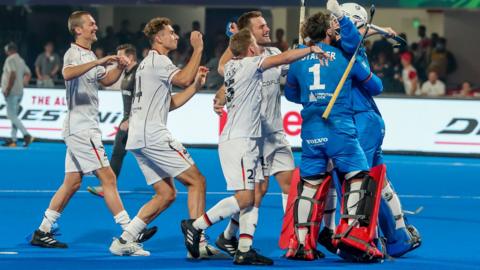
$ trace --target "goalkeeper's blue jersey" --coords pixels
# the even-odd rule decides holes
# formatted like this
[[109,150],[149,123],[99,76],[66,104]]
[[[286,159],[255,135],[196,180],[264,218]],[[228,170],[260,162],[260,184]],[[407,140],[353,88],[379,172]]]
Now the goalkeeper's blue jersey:
[[291,64],[287,78],[287,84],[285,90],[285,95],[288,100],[303,104],[302,116],[303,120],[302,127],[302,138],[311,138],[317,136],[319,130],[327,128],[337,130],[349,134],[355,134],[355,126],[353,122],[353,115],[352,102],[353,98],[352,87],[352,78],[361,82],[370,89],[381,88],[381,83],[379,79],[371,73],[369,68],[360,62],[356,62],[347,78],[332,110],[328,121],[323,120],[322,115],[326,108],[349,63],[349,60],[340,49],[334,47],[323,43],[316,44],[331,56],[329,59],[319,59],[317,55],[311,54]]

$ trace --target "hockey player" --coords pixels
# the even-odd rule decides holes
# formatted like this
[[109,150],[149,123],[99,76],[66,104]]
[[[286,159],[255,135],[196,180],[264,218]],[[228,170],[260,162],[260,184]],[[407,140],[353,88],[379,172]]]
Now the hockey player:
[[[371,255],[371,260],[381,259],[383,255],[373,242],[372,234],[376,228],[376,219],[380,197],[380,190],[382,182],[381,169],[376,169],[369,173],[369,167],[365,156],[356,137],[356,131],[351,108],[352,96],[351,84],[352,78],[362,82],[363,86],[377,93],[383,91],[380,79],[370,72],[369,68],[357,62],[346,81],[328,120],[323,120],[321,116],[348,64],[348,60],[341,51],[330,44],[336,39],[334,30],[330,26],[330,16],[320,12],[307,19],[302,30],[304,37],[316,44],[330,54],[332,59],[328,61],[307,57],[290,65],[285,94],[288,100],[302,104],[302,162],[300,168],[301,180],[297,183],[292,183],[288,204],[293,206],[293,213],[286,213],[280,243],[281,247],[289,247],[285,257],[292,259],[312,260],[316,258],[316,241],[331,177],[327,173],[327,162],[331,158],[342,175],[344,194],[342,201],[342,221],[337,230],[338,238],[335,244],[339,249],[356,258],[364,259],[365,254]],[[365,241],[365,245],[359,249],[352,237],[358,237]]]

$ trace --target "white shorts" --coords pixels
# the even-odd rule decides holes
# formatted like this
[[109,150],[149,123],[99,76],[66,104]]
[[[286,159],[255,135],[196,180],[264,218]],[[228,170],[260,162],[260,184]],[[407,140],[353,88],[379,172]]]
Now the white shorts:
[[287,140],[284,132],[275,132],[277,133],[272,133],[266,137],[263,137],[260,143],[260,149],[263,173],[264,176],[269,176],[274,175],[279,172],[286,171],[290,171],[295,169],[295,165],[292,151],[290,146]]
[[262,175],[259,155],[258,140],[249,138],[239,138],[226,141],[220,142],[218,147],[221,166],[227,183],[227,190],[231,190],[235,191],[240,190],[254,190],[256,177],[261,176]]
[[182,144],[174,139],[169,140],[171,141],[162,142],[155,145],[137,149],[130,150],[133,154],[138,162],[139,166],[145,177],[148,185],[152,185],[163,179],[177,176],[191,167],[194,163],[194,162],[187,150]]
[[88,129],[66,137],[64,138],[67,148],[65,162],[65,172],[79,172],[86,174],[93,172],[101,168],[110,166],[102,141],[101,131],[97,129]]

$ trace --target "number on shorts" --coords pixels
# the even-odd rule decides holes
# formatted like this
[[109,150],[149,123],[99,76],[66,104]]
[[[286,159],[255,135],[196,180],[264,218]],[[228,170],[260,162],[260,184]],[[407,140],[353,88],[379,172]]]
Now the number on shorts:
[[248,179],[250,180],[254,180],[254,170],[252,169],[248,169],[250,170],[247,170],[248,175]]

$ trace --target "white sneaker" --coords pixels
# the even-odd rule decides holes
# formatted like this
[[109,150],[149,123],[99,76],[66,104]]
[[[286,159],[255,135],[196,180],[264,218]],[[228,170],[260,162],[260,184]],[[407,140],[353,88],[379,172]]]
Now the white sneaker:
[[143,245],[136,242],[129,242],[121,243],[119,239],[115,238],[114,238],[112,243],[109,249],[112,254],[119,256],[150,256],[150,252],[143,249]]
[[[223,253],[218,249],[207,242],[201,242],[199,248],[200,253],[200,257],[197,259],[226,259],[231,260],[231,257]],[[187,250],[187,258],[190,259],[194,259],[191,254]]]

